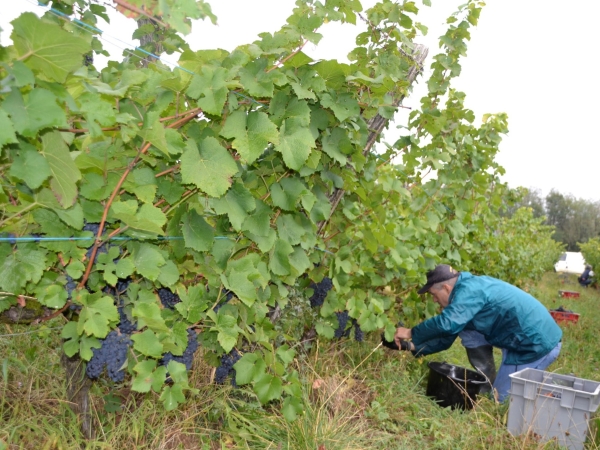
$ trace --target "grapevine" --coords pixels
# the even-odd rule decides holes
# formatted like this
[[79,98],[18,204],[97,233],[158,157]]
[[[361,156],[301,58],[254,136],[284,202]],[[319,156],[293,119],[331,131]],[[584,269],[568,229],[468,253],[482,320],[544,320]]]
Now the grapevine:
[[[106,7],[91,0],[61,3],[60,15],[50,10],[41,18],[29,13],[14,20],[10,46],[0,47],[0,177],[0,291],[0,312],[17,308],[26,297],[47,310],[40,322],[64,315],[68,320],[61,333],[67,356],[81,358],[91,379],[106,375],[115,382],[128,382],[140,392],[156,391],[167,409],[176,408],[192,390],[186,375],[199,345],[215,369],[215,382],[221,384],[228,379],[253,388],[261,404],[282,401],[284,414],[290,420],[303,412],[292,340],[276,322],[280,311],[297,307],[289,293],[312,291],[301,303],[311,306],[309,328],[328,340],[353,335],[360,342],[377,329],[390,340],[399,314],[410,324],[430,314],[433,304],[423,302],[413,289],[438,261],[496,276],[507,270],[507,245],[521,242],[513,237],[536,232],[535,245],[525,242],[531,257],[514,260],[515,273],[560,250],[550,243],[551,231],[523,212],[510,221],[498,216],[507,187],[498,180],[503,171],[495,159],[502,136],[507,130],[506,114],[486,115],[480,125],[465,104],[465,94],[451,88],[452,79],[459,75],[470,27],[476,25],[483,4],[471,0],[452,17],[428,81],[429,93],[412,109],[404,136],[377,152],[375,146],[421,72],[428,51],[416,43],[423,28],[416,20],[419,7],[413,2],[395,3],[383,0],[364,12],[359,2],[301,1],[281,30],[262,34],[254,44],[230,51],[193,51],[180,36],[190,32],[191,19],[215,19],[206,3],[172,0],[171,11],[185,10],[189,18],[166,14],[150,1],[146,13],[161,18],[163,43],[181,55],[176,67],[136,59],[136,53],[99,71],[88,56],[103,51],[95,29],[98,14],[103,15]],[[369,29],[359,35],[347,65],[334,60],[312,60],[303,50],[321,39],[320,26],[329,21],[354,24],[360,12]],[[80,17],[89,27],[73,26],[70,16]]]

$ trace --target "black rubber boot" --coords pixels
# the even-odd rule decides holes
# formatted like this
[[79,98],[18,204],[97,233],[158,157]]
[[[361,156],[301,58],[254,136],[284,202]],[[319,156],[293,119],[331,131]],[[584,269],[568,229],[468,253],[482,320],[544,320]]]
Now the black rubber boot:
[[466,348],[467,355],[470,363],[476,370],[484,375],[490,381],[480,388],[480,393],[484,394],[492,391],[492,385],[496,377],[496,369],[493,354],[493,345],[484,345],[473,348]]

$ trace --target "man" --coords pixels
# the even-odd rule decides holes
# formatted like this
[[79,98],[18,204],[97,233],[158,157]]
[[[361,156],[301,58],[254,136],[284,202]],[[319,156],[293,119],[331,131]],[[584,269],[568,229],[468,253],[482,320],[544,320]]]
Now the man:
[[[480,333],[490,345],[502,349],[502,361],[493,385],[498,394],[499,402],[507,397],[510,386],[510,374],[526,368],[545,369],[559,356],[561,345],[562,331],[544,306],[535,298],[514,286],[500,280],[485,276],[475,276],[467,272],[458,272],[448,265],[439,265],[427,274],[427,282],[418,292],[422,294],[428,292],[433,296],[433,300],[440,305],[442,312],[438,315],[425,321],[411,329],[402,327],[396,328],[395,341],[399,348],[412,350],[414,355],[427,355],[448,349],[462,331],[474,331]],[[402,342],[412,339],[411,343]]]
[[578,281],[582,286],[586,287],[593,282],[591,278],[593,275],[592,268],[590,265],[586,265],[585,268],[584,272],[578,277]]

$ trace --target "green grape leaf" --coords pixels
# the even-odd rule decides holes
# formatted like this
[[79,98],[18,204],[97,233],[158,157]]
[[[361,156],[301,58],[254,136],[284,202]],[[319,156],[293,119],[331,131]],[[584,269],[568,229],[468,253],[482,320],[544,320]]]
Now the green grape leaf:
[[241,385],[248,384],[260,378],[265,372],[267,367],[263,359],[258,355],[254,353],[245,353],[233,366],[236,372],[236,384]]
[[342,122],[351,117],[359,116],[360,112],[360,108],[357,101],[349,94],[344,93],[336,94],[330,91],[330,93],[321,96],[321,104],[325,107],[331,109],[338,120]]
[[102,296],[101,291],[90,295],[81,295],[80,299],[83,306],[79,315],[78,328],[78,332],[81,336],[84,332],[89,336],[93,336],[104,339],[111,329],[110,325],[116,325],[119,320],[119,314],[112,298],[108,296]]
[[279,239],[275,242],[275,245],[272,251],[269,264],[269,268],[274,274],[282,276],[289,275],[290,273],[290,264],[289,257],[294,251],[291,245],[286,241]]
[[254,235],[266,237],[272,235],[272,231],[270,223],[273,212],[269,206],[261,200],[256,200],[256,211],[245,220],[242,227],[242,230],[252,232]]
[[295,271],[297,276],[306,272],[312,265],[305,251],[300,247],[294,247],[294,251],[289,257],[289,261],[290,265]]
[[63,347],[68,357],[74,356],[79,350],[79,335],[77,331],[77,321],[69,321],[65,325],[61,331],[61,338],[66,340]]
[[[38,189],[46,179],[53,174],[47,160],[37,151],[32,147],[24,147],[14,159],[9,171],[10,175],[24,181],[31,189]],[[2,112],[0,109],[0,130],[2,130]]]
[[12,22],[13,30],[11,36],[17,53],[18,59],[24,61],[27,66],[53,81],[64,82],[69,73],[82,66],[84,54],[91,51],[89,40],[72,33],[66,32],[58,25],[41,19],[33,13],[24,13]]
[[153,233],[160,235],[164,235],[163,227],[167,221],[166,215],[158,208],[151,204],[146,203],[141,206],[135,215],[134,219],[126,224],[133,228],[142,231]]
[[154,332],[147,328],[143,333],[137,333],[131,336],[131,338],[134,343],[134,349],[144,355],[159,358],[163,355],[163,346]]
[[189,388],[188,381],[187,370],[185,365],[177,361],[171,360],[168,364],[167,368],[168,372],[174,383],[176,383]]
[[85,269],[85,268],[84,264],[80,261],[73,261],[65,268],[66,272],[69,276],[75,280],[79,279],[83,274]]
[[143,360],[134,366],[133,369],[136,374],[132,382],[132,390],[139,392],[149,392],[151,388],[155,392],[159,392],[164,385],[167,373],[167,368],[163,366],[156,367],[158,362],[155,360]]
[[179,292],[181,301],[175,305],[175,309],[184,317],[186,318],[189,323],[195,323],[200,320],[202,312],[208,308],[208,299],[205,298],[205,293],[206,291],[204,287],[200,285],[190,286],[186,292]]
[[297,416],[303,413],[305,408],[302,402],[299,398],[291,396],[287,396],[284,400],[282,408],[282,413],[285,418],[288,422],[292,422],[296,420]]
[[164,265],[160,269],[160,273],[158,277],[158,281],[164,286],[173,286],[179,279],[180,274],[177,265],[173,261],[167,260]]
[[133,247],[133,262],[139,274],[153,281],[157,279],[160,274],[160,267],[165,264],[165,260],[158,248],[150,244],[142,243],[144,244],[135,244]]
[[154,12],[158,16],[178,32],[186,35],[191,32],[192,19],[204,19],[209,18],[215,26],[217,22],[216,16],[212,13],[210,5],[203,0],[186,0],[175,2],[166,2],[160,3],[160,8]]
[[224,126],[221,131],[221,135],[229,139],[234,139],[232,145],[240,154],[243,160],[249,164],[251,164],[264,153],[269,143],[278,144],[279,140],[279,134],[276,126],[264,112],[251,112],[247,114],[243,111],[235,111],[228,117]]
[[294,211],[298,209],[299,203],[299,199],[304,195],[309,194],[309,191],[299,178],[284,178],[278,183],[273,183],[270,188],[272,200],[274,205],[286,211]]
[[199,252],[207,251],[212,248],[214,237],[214,229],[193,209],[182,216],[182,232],[186,247],[191,248]]
[[34,196],[37,203],[46,208],[50,209],[66,224],[72,228],[76,229],[80,229],[83,227],[84,217],[83,210],[80,204],[76,202],[74,205],[67,209],[62,209],[53,192],[48,189],[43,188]]
[[33,73],[23,62],[19,61],[12,61],[12,67],[5,67],[8,71],[14,78],[14,82],[13,85],[19,87],[24,87],[29,85],[33,86],[35,83],[35,77]]
[[255,383],[254,386],[254,390],[259,400],[263,404],[265,404],[272,400],[280,399],[282,392],[283,388],[281,379],[272,375],[268,373],[263,373]]
[[26,137],[33,137],[41,130],[45,128],[67,126],[65,111],[58,105],[56,96],[48,90],[40,88],[35,88],[24,98],[19,91],[15,89],[8,95],[2,105],[5,111],[7,111],[13,120],[14,128],[18,133]]
[[288,242],[292,245],[296,245],[300,244],[303,236],[311,230],[305,228],[306,226],[299,215],[293,214],[281,214],[276,221],[278,234],[280,238]]
[[39,250],[34,246],[30,244],[18,245],[18,250],[5,256],[2,264],[0,267],[0,288],[5,292],[20,294],[25,285],[29,281],[36,283],[40,280],[46,267],[46,255],[44,251]]
[[[218,331],[217,340],[221,346],[227,353],[231,351],[237,342],[237,339],[242,330],[238,327],[236,318],[226,314],[216,314],[215,326],[211,327],[211,331]],[[214,313],[211,314],[214,318]]]
[[258,287],[265,287],[268,282],[268,274],[264,274],[264,268],[261,268],[260,258],[258,254],[250,254],[238,259],[229,261],[225,272],[222,276],[222,280],[226,288],[234,292],[239,299],[247,305],[251,307],[257,298],[257,293]]
[[318,334],[325,337],[329,339],[333,339],[335,331],[333,327],[330,324],[322,322],[318,322],[315,327],[316,330]]
[[161,313],[160,307],[155,303],[142,303],[138,302],[133,308],[132,315],[138,319],[138,329],[142,329],[146,326],[156,332],[163,332],[168,331],[171,329],[166,325]]
[[93,336],[88,336],[84,335],[80,337],[79,346],[79,355],[83,360],[88,361],[92,358],[93,354],[92,348],[101,348],[102,344],[101,344],[100,340]]
[[205,113],[213,115],[221,116],[228,93],[227,85],[228,71],[221,67],[203,66],[201,74],[194,74],[191,82],[187,90],[187,94],[191,97],[198,100],[198,105]]
[[4,145],[17,142],[15,131],[13,124],[8,115],[4,110],[0,108],[0,147],[1,149]]
[[[96,122],[100,125],[106,127],[114,125],[116,121],[116,112],[113,107],[113,103],[106,101],[98,94],[90,92],[86,92],[78,98],[81,110],[90,126],[90,122]],[[89,131],[96,130],[96,133],[90,133],[94,136],[101,136],[103,131],[99,128],[95,127]]]
[[293,170],[300,170],[307,160],[312,150],[315,146],[315,140],[309,128],[303,125],[299,119],[290,118],[285,120],[280,130],[279,144],[275,146],[276,150],[282,153],[283,159],[286,165]]
[[166,127],[160,122],[158,113],[154,112],[150,112],[147,116],[143,128],[137,133],[143,138],[166,155],[174,154],[178,154],[182,152],[184,148],[184,144],[181,135],[175,130]]
[[181,173],[183,182],[189,184],[194,184],[204,192],[210,196],[215,197],[219,197],[226,193],[232,183],[231,177],[237,173],[238,169],[237,164],[231,156],[220,144],[218,140],[212,137],[207,137],[202,141],[199,150],[190,139],[186,149],[181,157]]
[[244,222],[249,215],[256,207],[256,201],[250,192],[242,183],[236,182],[223,198],[211,200],[212,205],[217,214],[227,214],[232,225],[236,230],[240,231]]
[[277,238],[277,234],[274,229],[269,229],[267,236],[262,236],[246,231],[244,234],[250,239],[257,244],[260,251],[264,253],[269,252],[273,247]]
[[347,155],[352,153],[355,150],[348,136],[347,131],[339,127],[335,127],[332,132],[327,134],[322,137],[322,145],[323,151],[342,166],[347,163]]
[[240,81],[251,96],[260,97],[273,97],[274,85],[284,85],[287,81],[287,77],[278,71],[266,72],[267,61],[265,58],[261,58],[246,65],[240,72]]
[[61,135],[58,131],[54,131],[42,135],[42,154],[47,161],[53,176],[50,183],[51,189],[62,207],[66,209],[73,205],[77,197],[77,187],[76,182],[81,179],[81,174],[74,162],[68,148]]
[[338,90],[345,84],[346,78],[351,72],[351,67],[347,64],[340,63],[334,60],[329,60],[325,61],[321,61],[314,65],[313,67],[316,71],[325,81],[327,85],[332,89]]
[[66,291],[63,286],[54,284],[36,290],[37,298],[40,304],[44,305],[50,308],[61,308],[66,303],[68,295]]
[[178,405],[185,402],[185,397],[183,393],[183,387],[179,384],[175,384],[171,386],[164,386],[161,394],[160,399],[163,403],[165,410],[170,411],[176,409]]
[[125,279],[135,272],[135,266],[130,258],[120,258],[116,264],[115,273],[118,278]]
[[285,344],[277,348],[276,354],[286,366],[290,364],[294,359],[296,353],[294,349],[293,348],[289,348],[289,345]]

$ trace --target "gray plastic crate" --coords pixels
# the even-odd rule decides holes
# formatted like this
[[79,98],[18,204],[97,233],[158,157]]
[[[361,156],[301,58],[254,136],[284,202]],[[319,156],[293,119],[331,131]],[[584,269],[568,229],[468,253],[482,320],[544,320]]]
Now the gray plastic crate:
[[571,450],[579,450],[583,448],[589,426],[589,420],[592,412],[596,411],[600,403],[600,382],[577,378],[573,376],[563,375],[528,368],[510,375],[511,379],[510,402],[507,427],[509,432],[514,435],[518,435],[529,432],[534,433],[544,440],[556,439],[559,444]]

